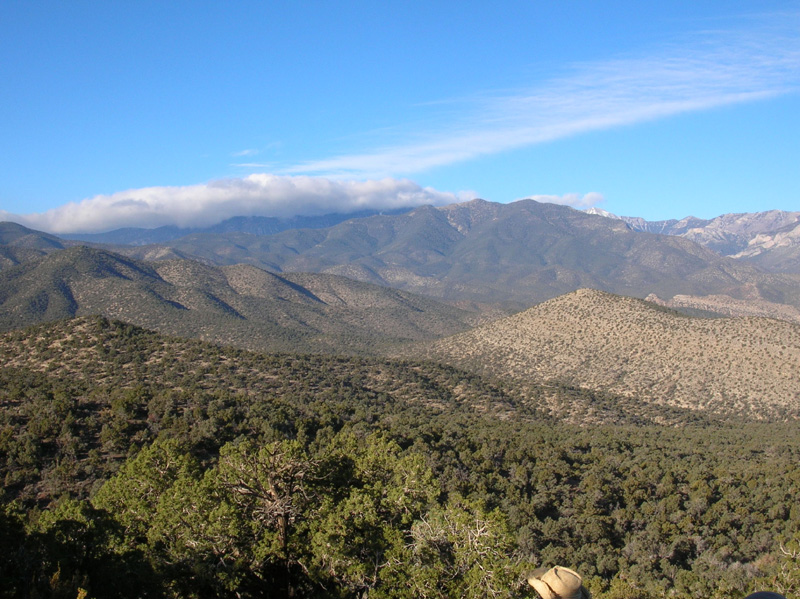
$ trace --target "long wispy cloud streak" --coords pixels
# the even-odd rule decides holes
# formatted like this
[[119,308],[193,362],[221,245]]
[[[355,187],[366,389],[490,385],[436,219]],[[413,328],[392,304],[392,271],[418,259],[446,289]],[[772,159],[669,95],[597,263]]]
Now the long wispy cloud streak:
[[[0,218],[55,233],[104,231],[120,227],[207,226],[237,215],[290,216],[300,214],[346,213],[366,208],[383,209],[429,204],[440,205],[474,197],[470,192],[454,194],[423,187],[403,177],[435,168],[601,129],[625,126],[678,114],[794,93],[800,89],[800,12],[741,22],[747,29],[698,33],[675,45],[662,47],[646,56],[630,57],[571,66],[569,74],[516,93],[486,95],[457,105],[470,107],[436,126],[393,144],[276,169],[272,164],[248,162],[245,167],[269,170],[276,174],[259,174],[179,187],[150,187],[97,196],[38,214],[15,215],[0,211]],[[603,201],[599,193],[531,197],[581,208]],[[254,156],[258,151],[249,148],[235,153],[239,157]]]
[[73,202],[40,214],[14,215],[0,210],[0,220],[10,220],[37,229],[55,233],[98,232],[127,227],[151,228],[168,225],[184,227],[197,227],[213,225],[231,217],[245,215],[283,217],[298,215],[318,215],[330,213],[348,213],[365,209],[384,210],[428,204],[441,205],[475,197],[443,192],[423,187],[412,181],[387,178],[379,180],[357,181],[340,181],[316,177],[255,174],[244,178],[219,180],[199,185],[144,188],[97,196],[78,202]]
[[569,75],[520,92],[476,101],[477,107],[445,126],[430,130],[412,140],[366,151],[292,165],[282,172],[313,174],[344,178],[403,176],[496,153],[547,142],[591,131],[634,124],[684,113],[766,98],[797,91],[800,83],[800,14],[772,16],[747,32],[710,32],[698,34],[681,44],[662,48],[647,57],[623,58],[574,66]]

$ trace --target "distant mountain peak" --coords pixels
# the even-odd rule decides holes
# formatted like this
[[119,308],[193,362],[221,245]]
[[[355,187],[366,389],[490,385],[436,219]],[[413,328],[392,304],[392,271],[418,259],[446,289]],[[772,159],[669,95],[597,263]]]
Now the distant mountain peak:
[[617,216],[605,210],[593,207],[586,210],[586,214],[597,215],[624,222],[635,231],[653,233],[687,238],[722,255],[748,262],[773,272],[800,273],[800,212],[774,210],[752,213],[727,213],[711,219],[702,219],[691,216],[676,220],[650,221],[637,217]]
[[623,220],[622,217],[616,215],[610,212],[603,209],[592,206],[584,211],[586,214],[593,215],[601,216],[612,219]]

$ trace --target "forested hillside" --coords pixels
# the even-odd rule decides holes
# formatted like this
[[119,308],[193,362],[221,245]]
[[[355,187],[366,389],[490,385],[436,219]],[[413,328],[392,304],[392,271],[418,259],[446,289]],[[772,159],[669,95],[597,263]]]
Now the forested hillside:
[[366,359],[256,354],[171,338],[105,319],[78,319],[4,335],[0,355],[0,451],[4,481],[0,533],[1,596],[116,597],[259,597],[263,595],[337,597],[531,597],[523,575],[529,567],[558,563],[578,569],[597,598],[741,596],[761,584],[789,593],[798,582],[797,564],[783,555],[800,541],[800,433],[795,425],[713,421],[686,413],[678,427],[577,422],[616,400],[612,396],[576,398],[581,394],[568,388],[522,388],[433,364]]

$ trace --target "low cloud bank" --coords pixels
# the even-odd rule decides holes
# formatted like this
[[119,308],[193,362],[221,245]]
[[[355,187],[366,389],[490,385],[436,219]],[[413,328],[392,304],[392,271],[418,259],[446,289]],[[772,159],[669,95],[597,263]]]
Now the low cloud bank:
[[311,216],[333,213],[348,213],[366,209],[385,210],[429,204],[442,205],[475,198],[468,192],[457,194],[422,187],[411,180],[390,178],[362,181],[333,180],[320,177],[254,174],[244,178],[219,180],[197,185],[174,187],[150,187],[97,196],[58,207],[39,214],[15,215],[0,210],[0,220],[10,220],[35,229],[55,233],[94,233],[129,227],[154,228],[167,225],[183,227],[201,227],[213,225],[235,216],[258,216],[289,217],[297,215]]

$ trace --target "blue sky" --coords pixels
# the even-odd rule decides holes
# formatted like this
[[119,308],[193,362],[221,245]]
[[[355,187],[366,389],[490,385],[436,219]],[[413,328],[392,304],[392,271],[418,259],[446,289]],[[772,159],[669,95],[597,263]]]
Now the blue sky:
[[441,204],[478,197],[503,203],[527,197],[585,207],[593,204],[617,214],[659,219],[778,209],[800,211],[800,1],[693,1],[435,2],[119,2],[5,0],[0,8],[0,217],[54,232],[97,231],[125,226],[204,225],[241,213],[281,216],[422,203]]

